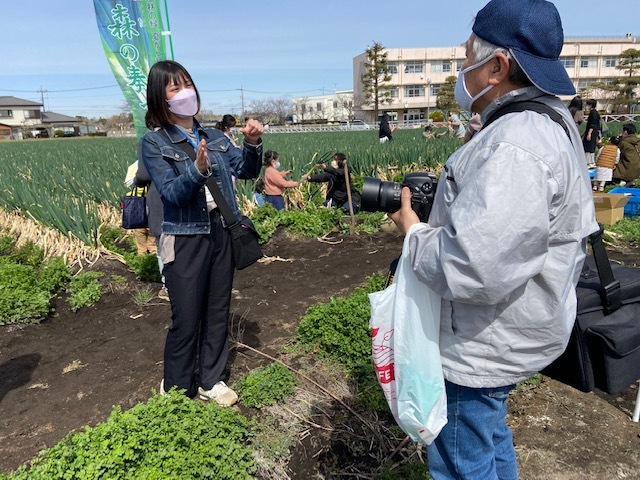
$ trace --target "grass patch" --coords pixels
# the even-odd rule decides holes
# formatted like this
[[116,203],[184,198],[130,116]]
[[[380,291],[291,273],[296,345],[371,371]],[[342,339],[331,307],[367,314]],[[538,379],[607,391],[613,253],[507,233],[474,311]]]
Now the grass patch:
[[7,236],[1,236],[0,241],[0,249],[5,255],[0,258],[0,325],[19,323],[34,323],[47,316],[51,308],[50,301],[71,276],[71,272],[60,257],[55,257],[43,262],[42,250],[30,243],[16,249],[14,240]]
[[103,292],[102,286],[99,279],[103,277],[103,272],[93,271],[86,271],[79,274],[72,279],[67,290],[69,294],[67,301],[72,311],[76,312],[80,308],[93,305],[98,302]]
[[627,242],[634,243],[640,243],[640,217],[623,217],[620,221],[613,225],[607,225],[605,232],[609,231],[619,235],[619,238]]
[[154,299],[156,295],[153,290],[149,287],[143,287],[132,294],[133,299],[135,304],[139,306],[143,306],[148,304]]
[[55,478],[107,478],[113,480],[136,478],[157,479],[181,479],[185,478],[237,480],[253,478],[255,467],[251,450],[246,446],[248,435],[246,420],[232,409],[223,409],[212,403],[195,402],[173,388],[166,396],[153,396],[146,404],[139,404],[124,413],[120,407],[115,407],[107,421],[74,434],[69,435],[59,443],[45,451],[28,465],[22,466],[6,478],[13,480],[49,480]]
[[262,367],[254,369],[247,375],[239,379],[233,386],[238,393],[240,402],[247,407],[259,408],[272,405],[285,400],[286,396],[291,394],[295,391],[296,381],[294,374],[287,368],[281,364],[276,362],[266,367]]

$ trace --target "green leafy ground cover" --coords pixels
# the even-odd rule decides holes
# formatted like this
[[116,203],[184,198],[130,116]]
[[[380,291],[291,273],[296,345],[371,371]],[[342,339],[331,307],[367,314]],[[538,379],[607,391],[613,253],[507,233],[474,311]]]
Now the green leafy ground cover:
[[146,403],[137,405],[125,412],[116,406],[107,421],[68,436],[53,447],[45,451],[28,465],[23,466],[5,478],[14,480],[89,479],[108,479],[112,480],[136,478],[145,479],[222,479],[235,480],[252,478],[255,468],[251,450],[246,446],[248,435],[246,420],[234,410],[219,407],[213,402],[207,404],[190,400],[180,392],[173,390],[163,396],[155,395]]

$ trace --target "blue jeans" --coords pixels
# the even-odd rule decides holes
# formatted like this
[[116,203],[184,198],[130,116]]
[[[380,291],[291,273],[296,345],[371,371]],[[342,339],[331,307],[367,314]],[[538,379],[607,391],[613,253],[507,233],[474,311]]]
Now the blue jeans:
[[454,479],[477,480],[518,480],[517,463],[510,428],[506,425],[507,401],[509,392],[515,385],[493,388],[471,388],[461,386],[445,381],[447,397],[448,421],[435,441],[427,447],[428,463],[431,476],[435,480]]
[[271,203],[277,211],[278,210],[284,210],[285,208],[284,199],[282,195],[265,195],[265,198],[266,202]]

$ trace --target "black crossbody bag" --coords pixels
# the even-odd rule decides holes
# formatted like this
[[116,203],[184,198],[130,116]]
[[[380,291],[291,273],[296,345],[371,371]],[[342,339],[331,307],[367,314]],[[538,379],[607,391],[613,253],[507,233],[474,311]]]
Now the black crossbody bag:
[[[542,373],[582,391],[588,392],[598,388],[610,394],[616,394],[640,378],[640,269],[611,264],[602,240],[603,227],[589,237],[593,255],[587,257],[576,289],[577,299],[576,319],[568,345],[564,353],[548,367]],[[505,114],[528,110],[547,115],[562,127],[569,137],[569,131],[561,115],[551,107],[541,102],[527,101],[512,103],[498,110],[488,119],[483,128]]]
[[[230,234],[231,238],[231,243],[235,269],[241,270],[251,265],[264,256],[259,243],[259,236],[251,220],[247,217],[243,215],[239,222],[236,218],[214,179],[212,175],[207,178],[206,184],[210,191],[225,221],[226,227]],[[192,146],[185,141],[175,144],[180,148],[195,162],[196,154]]]

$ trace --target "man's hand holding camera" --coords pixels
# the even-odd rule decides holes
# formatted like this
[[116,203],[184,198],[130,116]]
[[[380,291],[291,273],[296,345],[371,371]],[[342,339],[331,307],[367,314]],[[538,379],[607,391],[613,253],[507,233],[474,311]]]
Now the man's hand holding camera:
[[410,189],[407,187],[403,187],[401,194],[401,206],[399,210],[393,213],[389,214],[389,216],[403,234],[406,234],[410,227],[415,224],[420,222],[419,217],[413,209],[411,204],[412,198]]

